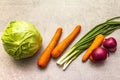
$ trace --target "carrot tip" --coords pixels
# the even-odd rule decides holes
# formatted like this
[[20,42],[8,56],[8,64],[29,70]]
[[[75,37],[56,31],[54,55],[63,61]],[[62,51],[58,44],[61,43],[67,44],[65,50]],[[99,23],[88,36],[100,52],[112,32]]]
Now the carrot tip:
[[86,60],[84,59],[82,59],[82,62],[86,62]]

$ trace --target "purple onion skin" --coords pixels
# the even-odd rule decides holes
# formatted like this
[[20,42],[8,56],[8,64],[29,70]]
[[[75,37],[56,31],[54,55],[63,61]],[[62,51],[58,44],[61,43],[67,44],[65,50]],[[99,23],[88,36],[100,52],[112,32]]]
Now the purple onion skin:
[[105,61],[107,59],[108,53],[108,51],[104,48],[101,47],[97,48],[93,51],[91,55],[93,59],[94,62],[98,62]]
[[117,40],[116,42],[115,38],[111,37],[110,38],[106,38],[103,42],[103,46],[109,51],[111,52],[115,52],[117,48]]

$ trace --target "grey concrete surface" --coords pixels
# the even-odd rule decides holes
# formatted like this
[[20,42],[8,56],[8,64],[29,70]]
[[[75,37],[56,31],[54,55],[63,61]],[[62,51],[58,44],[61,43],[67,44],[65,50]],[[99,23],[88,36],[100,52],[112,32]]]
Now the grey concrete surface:
[[0,38],[4,30],[9,22],[13,20],[25,20],[30,22],[34,24],[40,32],[43,38],[43,41],[42,46],[38,52],[33,57],[23,60],[17,61],[10,57],[5,51],[2,45],[2,41],[0,39],[0,80],[120,80],[120,35],[119,37],[120,30],[115,31],[115,32],[108,36],[112,36],[115,37],[118,42],[118,46],[117,50],[114,54],[110,54],[110,55],[104,63],[96,64],[92,63],[89,61],[85,62],[87,63],[82,63],[81,60],[82,54],[70,65],[66,71],[62,71],[62,68],[57,66],[56,64],[56,60],[52,59],[50,61],[46,69],[40,69],[37,65],[37,60],[40,54],[44,49],[47,45],[52,37],[55,31],[59,26],[63,28],[63,33],[61,38],[60,41],[66,37],[74,28],[79,23],[82,27],[81,33],[80,33],[71,45],[67,48],[65,52],[87,32],[96,25],[108,19],[116,16],[120,16],[120,1],[118,0],[0,0]]

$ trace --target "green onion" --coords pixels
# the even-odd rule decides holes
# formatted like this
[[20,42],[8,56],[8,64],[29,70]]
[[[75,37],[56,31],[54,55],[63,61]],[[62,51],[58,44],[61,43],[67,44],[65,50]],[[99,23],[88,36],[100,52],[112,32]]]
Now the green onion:
[[120,16],[116,17],[115,17],[108,20],[107,21],[96,26],[87,33],[77,42],[76,43],[73,47],[69,48],[71,49],[67,51],[69,52],[67,52],[61,56],[59,60],[57,62],[58,65],[62,66],[63,64],[63,70],[64,70],[68,67],[70,63],[74,61],[77,57],[89,47],[94,39],[98,34],[104,34],[102,35],[107,36],[113,32],[118,29],[120,29],[120,21],[117,20],[120,19]]

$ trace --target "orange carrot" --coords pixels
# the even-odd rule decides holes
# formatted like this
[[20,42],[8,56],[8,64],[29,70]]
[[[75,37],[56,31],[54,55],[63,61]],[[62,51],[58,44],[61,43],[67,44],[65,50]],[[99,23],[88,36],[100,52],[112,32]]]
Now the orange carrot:
[[50,59],[52,50],[53,50],[56,45],[57,44],[62,33],[62,28],[58,28],[52,39],[46,48],[42,53],[39,58],[37,63],[38,65],[39,66],[43,68],[46,67]]
[[82,60],[84,62],[89,58],[94,49],[99,47],[102,43],[104,39],[104,35],[100,34],[98,35],[97,35],[95,39],[91,45],[88,49],[86,53],[83,55]]
[[51,54],[52,54],[52,57],[56,58],[60,56],[62,53],[69,45],[74,39],[78,34],[80,32],[81,28],[80,24],[79,26],[78,24],[75,29],[70,33],[72,34],[70,34],[61,42],[54,48]]

